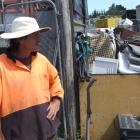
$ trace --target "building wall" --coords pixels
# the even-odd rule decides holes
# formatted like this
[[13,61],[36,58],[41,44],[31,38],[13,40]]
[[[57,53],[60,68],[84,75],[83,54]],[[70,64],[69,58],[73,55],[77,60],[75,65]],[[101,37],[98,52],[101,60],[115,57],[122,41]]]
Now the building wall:
[[73,10],[74,8],[73,14],[74,24],[74,28],[75,32],[79,31],[83,31],[84,33],[85,26],[84,25],[86,24],[86,20],[88,16],[87,0],[73,0],[73,5],[74,3],[73,8],[74,6]]
[[139,5],[137,6],[136,7],[136,18],[140,20],[140,5]]
[[[95,75],[91,78],[97,79],[96,80],[93,86],[91,87],[90,92],[91,110],[92,114],[91,113],[90,132],[91,140],[120,140],[119,135],[119,130],[118,125],[117,118],[116,118],[118,114],[133,114],[139,117],[140,113],[139,105],[140,103],[140,85],[139,87],[140,76],[138,75]],[[85,83],[80,83],[80,103],[81,123],[81,133],[84,138],[85,138],[86,134],[86,111],[87,99],[86,101],[87,93],[87,87],[89,83],[87,82],[83,82]]]

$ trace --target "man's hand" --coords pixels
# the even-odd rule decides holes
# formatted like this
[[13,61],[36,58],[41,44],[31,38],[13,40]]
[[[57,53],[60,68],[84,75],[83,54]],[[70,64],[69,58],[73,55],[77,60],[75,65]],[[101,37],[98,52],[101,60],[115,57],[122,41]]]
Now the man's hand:
[[48,119],[54,120],[54,118],[55,118],[58,111],[59,111],[60,105],[60,100],[58,99],[53,99],[50,103],[50,104],[47,110],[48,113],[47,116]]

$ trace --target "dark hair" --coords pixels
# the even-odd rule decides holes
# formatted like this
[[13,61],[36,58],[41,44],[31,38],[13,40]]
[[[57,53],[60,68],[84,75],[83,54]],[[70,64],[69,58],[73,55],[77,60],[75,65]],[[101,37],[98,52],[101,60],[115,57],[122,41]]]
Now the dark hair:
[[18,50],[20,44],[19,43],[19,39],[13,39],[9,40],[9,46],[7,50],[11,52],[14,52]]
[[22,38],[26,38],[28,36],[24,36],[24,37],[12,39],[9,40],[9,46],[7,50],[7,51],[14,52],[15,52],[19,49],[20,45],[20,39]]

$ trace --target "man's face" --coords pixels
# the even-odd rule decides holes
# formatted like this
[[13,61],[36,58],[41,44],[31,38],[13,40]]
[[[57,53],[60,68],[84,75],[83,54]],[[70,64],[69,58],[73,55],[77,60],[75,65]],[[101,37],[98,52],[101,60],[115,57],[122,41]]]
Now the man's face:
[[23,37],[22,43],[22,47],[24,47],[24,49],[28,50],[30,52],[34,52],[39,50],[39,46],[40,40],[41,36],[40,38],[40,33],[38,32],[34,32],[36,33],[33,33],[29,35],[24,38]]

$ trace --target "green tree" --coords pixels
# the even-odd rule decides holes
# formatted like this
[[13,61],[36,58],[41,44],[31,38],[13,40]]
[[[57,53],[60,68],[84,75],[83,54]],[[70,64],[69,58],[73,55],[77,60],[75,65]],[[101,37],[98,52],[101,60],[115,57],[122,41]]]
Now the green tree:
[[108,9],[107,14],[110,16],[121,16],[125,13],[126,9],[124,6],[120,5],[115,5],[115,3],[114,3],[109,7],[109,11]]

